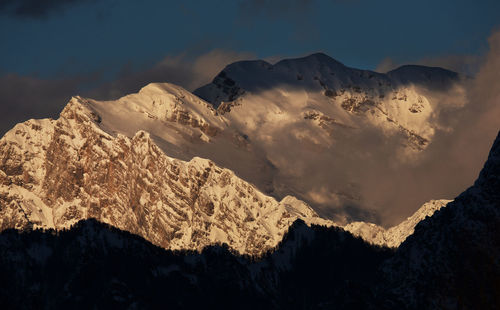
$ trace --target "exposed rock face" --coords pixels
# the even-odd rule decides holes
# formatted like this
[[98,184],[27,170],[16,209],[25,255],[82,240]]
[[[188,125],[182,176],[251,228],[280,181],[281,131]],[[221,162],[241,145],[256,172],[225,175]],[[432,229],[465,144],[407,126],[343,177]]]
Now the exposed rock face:
[[199,158],[186,162],[167,157],[145,131],[138,131],[132,139],[121,135],[111,136],[100,128],[100,117],[83,98],[74,97],[66,107],[58,120],[32,120],[19,124],[0,140],[1,201],[0,216],[0,229],[35,227],[62,229],[68,227],[81,219],[92,218],[141,236],[155,244],[168,249],[200,249],[210,244],[226,243],[232,248],[245,254],[259,254],[277,245],[292,222],[298,217],[315,222],[323,221],[307,205],[290,197],[280,203],[256,190],[252,185],[240,179],[230,170],[219,168],[211,161]]

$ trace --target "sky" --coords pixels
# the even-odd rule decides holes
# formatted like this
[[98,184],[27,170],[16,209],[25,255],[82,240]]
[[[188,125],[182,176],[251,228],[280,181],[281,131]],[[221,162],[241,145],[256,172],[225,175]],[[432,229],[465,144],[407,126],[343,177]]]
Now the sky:
[[297,57],[321,51],[349,66],[386,72],[402,64],[413,63],[442,66],[469,74],[476,70],[479,57],[487,52],[487,39],[500,23],[500,1],[432,0],[411,1],[391,0],[231,0],[198,1],[120,0],[0,0],[0,135],[17,123],[30,118],[55,117],[71,96],[77,94],[98,99],[113,99],[138,90],[150,82],[171,82],[192,90],[209,82],[226,65],[237,60],[261,58],[272,62],[283,58]]
[[258,58],[299,56],[319,50],[350,66],[373,70],[384,59],[389,57],[401,62],[453,54],[465,55],[479,53],[486,45],[486,39],[491,31],[500,21],[500,5],[499,1],[432,0],[411,1],[391,0],[376,1],[368,0],[271,0],[202,1],[64,0],[1,0],[0,5],[0,35],[3,47],[0,68],[4,71],[48,77],[98,71],[118,72],[126,65],[138,69],[158,62],[168,55],[190,54],[194,56],[218,49],[252,53]]

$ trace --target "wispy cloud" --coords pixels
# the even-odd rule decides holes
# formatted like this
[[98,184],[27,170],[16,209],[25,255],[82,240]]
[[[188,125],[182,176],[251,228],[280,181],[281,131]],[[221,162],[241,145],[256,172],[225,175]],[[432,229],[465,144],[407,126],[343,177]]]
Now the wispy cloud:
[[[500,80],[500,31],[496,31],[489,39],[489,50],[486,55],[474,60],[478,67],[473,78],[469,78],[462,89],[451,89],[450,92],[437,97],[437,104],[443,108],[437,118],[442,129],[438,129],[432,142],[422,155],[409,164],[398,164],[397,169],[383,169],[383,165],[378,166],[379,174],[372,171],[363,178],[365,184],[363,196],[387,205],[397,205],[401,207],[388,209],[385,216],[394,223],[399,219],[410,214],[418,204],[430,199],[452,199],[474,182],[487,157],[488,152],[494,139],[500,128],[500,89],[495,83]],[[391,195],[383,194],[389,190]]]

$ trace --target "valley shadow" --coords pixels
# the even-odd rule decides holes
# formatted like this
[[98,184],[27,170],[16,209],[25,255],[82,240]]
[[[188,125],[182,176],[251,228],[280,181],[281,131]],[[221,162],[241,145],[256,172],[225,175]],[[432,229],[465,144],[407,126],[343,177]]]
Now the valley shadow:
[[160,248],[137,236],[91,219],[80,221],[70,229],[62,231],[46,230],[19,231],[7,230],[0,234],[0,308],[5,309],[90,309],[128,308],[143,309],[256,309],[298,309],[336,306],[345,309],[356,308],[367,303],[373,304],[374,297],[371,289],[377,282],[377,270],[382,261],[392,255],[393,250],[371,246],[338,228],[310,227],[300,220],[294,223],[277,247],[259,257],[238,254],[225,244],[206,247],[201,252],[191,251],[171,251]]

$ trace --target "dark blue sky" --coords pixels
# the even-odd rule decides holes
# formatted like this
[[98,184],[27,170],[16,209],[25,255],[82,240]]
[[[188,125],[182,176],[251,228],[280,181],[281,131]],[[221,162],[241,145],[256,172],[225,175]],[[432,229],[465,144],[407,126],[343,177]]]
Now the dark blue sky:
[[37,74],[43,77],[103,70],[107,72],[120,70],[125,63],[137,68],[151,65],[169,55],[174,55],[185,52],[195,56],[216,48],[255,54],[259,59],[274,56],[298,56],[320,50],[350,66],[373,69],[387,56],[398,62],[410,62],[429,57],[438,57],[453,54],[479,54],[486,48],[486,40],[494,27],[500,24],[500,1],[441,0],[401,1],[346,0],[242,1],[126,1],[106,0],[102,1],[80,0],[65,5],[53,0],[45,7],[38,5],[32,10],[22,10],[21,4],[33,6],[34,0],[14,1],[0,1],[1,71],[25,74]]
[[226,64],[242,59],[261,58],[271,61],[286,57],[295,57],[321,51],[350,66],[385,71],[406,63],[415,63],[441,66],[456,70],[469,70],[488,49],[488,37],[500,24],[500,1],[432,0],[409,1],[397,0],[234,0],[195,1],[125,0],[0,0],[0,135],[18,122],[29,118],[56,117],[69,98],[77,94],[98,99],[110,99],[136,91],[150,82],[171,82],[185,87],[190,90],[209,82]]

